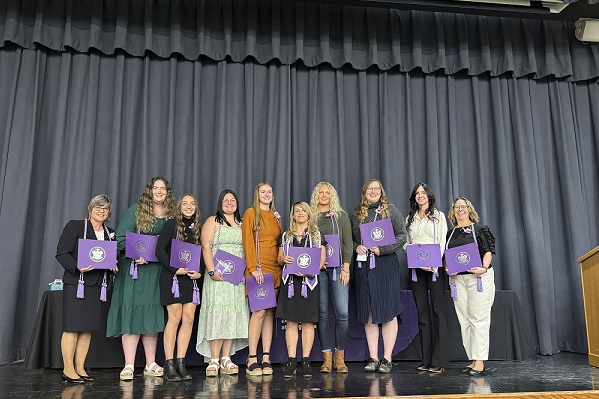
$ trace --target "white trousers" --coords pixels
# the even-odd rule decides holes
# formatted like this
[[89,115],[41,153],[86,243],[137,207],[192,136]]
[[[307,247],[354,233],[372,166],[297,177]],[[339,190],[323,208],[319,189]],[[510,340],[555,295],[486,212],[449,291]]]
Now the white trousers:
[[491,317],[491,308],[494,301],[495,293],[494,272],[492,267],[487,272],[481,275],[483,289],[482,293],[477,290],[477,278],[475,274],[459,275],[455,276],[457,299],[453,302],[461,328],[461,334],[463,343],[468,359],[473,360],[488,360],[489,348],[489,337]]

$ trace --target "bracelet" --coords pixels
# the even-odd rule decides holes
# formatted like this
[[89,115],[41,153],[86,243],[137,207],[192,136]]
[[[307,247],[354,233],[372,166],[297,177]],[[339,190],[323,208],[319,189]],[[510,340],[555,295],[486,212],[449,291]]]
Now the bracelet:
[[341,271],[349,274],[350,273],[349,270],[346,270],[342,268]]

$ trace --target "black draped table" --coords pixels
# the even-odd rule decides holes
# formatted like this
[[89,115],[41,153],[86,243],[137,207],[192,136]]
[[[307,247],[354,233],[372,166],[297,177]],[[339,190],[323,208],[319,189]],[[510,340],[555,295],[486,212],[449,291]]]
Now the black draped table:
[[[490,353],[489,360],[521,360],[535,357],[536,353],[527,324],[524,319],[517,295],[512,291],[497,290],[491,316]],[[42,297],[27,353],[25,364],[27,368],[63,368],[60,349],[62,308],[62,291],[46,291]],[[401,292],[404,306],[394,351],[394,360],[420,360],[417,313],[411,291],[406,290]],[[120,338],[105,338],[106,318],[110,302],[105,302],[102,311],[102,329],[93,333],[90,349],[85,366],[93,368],[123,367],[124,361]],[[365,361],[369,356],[363,326],[355,319],[355,296],[353,290],[350,294],[350,315],[348,341],[346,347],[346,361]],[[465,352],[461,344],[460,328],[450,295],[447,290],[448,331],[452,344],[449,349],[450,360],[466,360]],[[276,319],[271,354],[273,362],[283,362],[287,359],[284,335],[285,324],[283,320]],[[187,365],[197,365],[204,364],[204,359],[195,349],[198,313],[186,359]],[[233,355],[233,360],[238,364],[243,364],[247,356],[247,348]],[[315,340],[311,358],[316,361],[322,360],[318,339]],[[135,366],[143,366],[144,362],[142,346],[140,342]],[[164,359],[161,338],[156,356],[160,364]],[[301,337],[298,345],[301,349]],[[379,347],[382,349],[382,339]]]

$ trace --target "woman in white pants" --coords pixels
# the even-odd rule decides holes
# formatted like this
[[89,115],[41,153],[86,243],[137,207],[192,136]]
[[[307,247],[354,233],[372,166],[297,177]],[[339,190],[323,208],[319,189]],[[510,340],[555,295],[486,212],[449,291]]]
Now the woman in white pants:
[[488,226],[479,224],[479,217],[471,202],[467,198],[457,197],[448,212],[449,219],[454,228],[447,233],[446,248],[448,249],[476,242],[482,262],[482,267],[473,267],[467,271],[451,275],[450,284],[456,312],[461,328],[462,341],[467,355],[472,362],[460,371],[473,376],[485,375],[484,361],[488,360],[491,311],[495,295],[494,272],[491,264],[493,255],[495,251],[495,239]]

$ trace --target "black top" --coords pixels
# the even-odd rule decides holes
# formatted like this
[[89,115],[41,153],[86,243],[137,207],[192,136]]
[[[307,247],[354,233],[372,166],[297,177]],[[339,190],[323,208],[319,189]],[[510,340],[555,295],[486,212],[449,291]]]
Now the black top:
[[[177,223],[175,219],[168,219],[165,223],[158,238],[155,255],[158,258],[164,269],[174,275],[178,269],[178,268],[170,266],[170,252],[172,239],[177,239]],[[195,245],[191,219],[183,217],[183,222],[185,226],[186,240],[184,241]]]
[[[78,240],[83,238],[94,240],[98,240],[90,221],[87,221],[87,236],[84,237],[84,228],[85,220],[70,220],[66,225],[63,230],[57,245],[56,258],[57,260],[65,270],[63,277],[63,284],[77,284],[81,272],[77,269],[78,248]],[[84,282],[86,286],[97,285],[101,285],[104,270],[97,269],[84,273]],[[106,227],[103,223],[104,235],[104,240],[114,240],[115,235],[113,229],[108,228],[108,237],[106,231]],[[116,266],[116,258],[115,260],[115,268]]]
[[[488,251],[495,255],[495,238],[487,225],[474,224],[476,239],[481,260]],[[455,227],[455,228],[447,231],[447,248],[451,248],[472,243],[475,241],[470,226],[467,226],[462,228]]]

